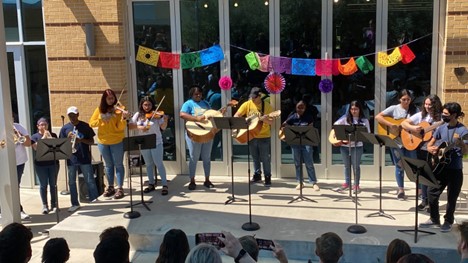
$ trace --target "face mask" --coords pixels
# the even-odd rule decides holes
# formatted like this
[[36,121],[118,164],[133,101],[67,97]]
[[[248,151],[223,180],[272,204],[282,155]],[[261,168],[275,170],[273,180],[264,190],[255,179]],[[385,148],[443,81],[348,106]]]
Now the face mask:
[[442,115],[442,120],[446,123],[450,122],[450,116],[451,115],[447,116]]

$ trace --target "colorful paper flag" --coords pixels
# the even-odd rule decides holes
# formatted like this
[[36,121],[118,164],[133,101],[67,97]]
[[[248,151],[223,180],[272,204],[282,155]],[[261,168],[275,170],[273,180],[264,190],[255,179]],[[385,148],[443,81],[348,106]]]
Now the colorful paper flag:
[[143,46],[139,46],[136,58],[137,61],[156,67],[158,63],[159,57],[159,51],[154,50]]

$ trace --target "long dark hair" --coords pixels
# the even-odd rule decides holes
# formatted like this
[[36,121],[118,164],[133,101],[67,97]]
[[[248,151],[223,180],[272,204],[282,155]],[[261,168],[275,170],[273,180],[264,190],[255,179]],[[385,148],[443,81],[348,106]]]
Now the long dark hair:
[[409,96],[411,100],[409,106],[408,111],[407,111],[409,115],[412,115],[416,113],[417,112],[417,108],[414,104],[413,99],[414,99],[411,92],[407,89],[401,89],[398,93],[398,99],[400,99],[404,96]]
[[352,106],[359,108],[359,123],[362,123],[362,121],[365,117],[364,114],[363,107],[362,103],[356,100],[350,102],[349,108],[346,115],[346,119],[348,123],[349,124],[353,124],[353,117],[351,113],[351,110]]
[[67,262],[70,256],[70,250],[68,245],[65,239],[63,238],[53,238],[49,240],[48,240],[44,246],[43,248],[42,261],[40,262],[47,263],[62,263]]
[[411,249],[407,242],[403,240],[399,239],[393,239],[395,240],[391,241],[387,249],[386,258],[386,263],[395,263],[402,257],[408,254],[411,254]]
[[[434,121],[441,121],[442,105],[440,98],[435,94],[429,94],[424,100],[422,109],[421,114],[423,120],[429,113],[431,117],[432,117]],[[425,104],[425,102],[428,98],[431,102],[431,105],[430,112],[426,111]]]
[[139,118],[144,118],[146,113],[143,108],[143,104],[148,101],[152,104],[151,110],[149,111],[154,111],[156,108],[155,102],[153,98],[150,96],[145,96],[140,100],[139,107]]
[[187,256],[190,250],[188,240],[186,234],[182,230],[178,229],[170,229],[165,235],[163,241],[160,246],[158,259],[156,259],[156,263],[184,263]]
[[[103,93],[100,102],[99,109],[100,113],[107,113],[110,108],[117,104],[117,97],[114,91],[110,89],[106,89]],[[113,95],[115,99],[114,103],[113,104],[109,106],[106,101],[106,98],[111,95]]]

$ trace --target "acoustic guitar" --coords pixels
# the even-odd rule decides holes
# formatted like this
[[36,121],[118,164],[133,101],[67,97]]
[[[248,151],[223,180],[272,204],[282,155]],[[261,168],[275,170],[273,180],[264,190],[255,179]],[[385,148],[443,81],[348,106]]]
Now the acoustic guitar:
[[456,142],[455,142],[448,144],[448,143],[444,141],[438,146],[437,153],[433,155],[434,154],[429,154],[428,156],[428,160],[427,160],[434,174],[437,175],[441,173],[445,167],[445,166],[451,163],[451,157],[452,151],[456,144]]
[[407,129],[402,129],[401,134],[402,143],[406,150],[413,150],[417,149],[422,142],[425,142],[430,140],[432,136],[432,131],[444,123],[443,121],[438,121],[440,122],[436,122],[431,125],[427,122],[422,122],[418,125],[424,128],[418,133],[405,130]]
[[281,112],[282,111],[278,110],[262,116],[254,115],[247,117],[246,119],[249,124],[248,129],[241,129],[233,130],[232,137],[233,137],[240,143],[246,143],[257,136],[260,133],[263,126],[263,121],[260,119],[267,118],[277,118],[281,116]]
[[337,147],[348,144],[348,141],[340,140],[337,139],[335,133],[334,129],[333,128],[330,132],[328,139],[330,143],[334,146],[338,146]]
[[394,139],[400,135],[401,129],[401,123],[406,119],[399,119],[397,120],[391,117],[387,116],[385,116],[384,119],[389,122],[393,124],[393,125],[397,125],[399,127],[396,129],[392,128],[394,127],[389,126],[379,123],[378,124],[377,130],[377,134],[384,135],[385,135],[391,138],[392,139]]
[[223,114],[220,112],[230,106],[235,107],[238,102],[233,100],[220,110],[206,110],[203,114],[206,118],[206,122],[191,121],[187,121],[185,124],[188,136],[195,142],[200,143],[205,143],[213,139],[215,135],[219,130],[219,129],[214,128],[214,125],[212,121],[212,117],[223,117]]

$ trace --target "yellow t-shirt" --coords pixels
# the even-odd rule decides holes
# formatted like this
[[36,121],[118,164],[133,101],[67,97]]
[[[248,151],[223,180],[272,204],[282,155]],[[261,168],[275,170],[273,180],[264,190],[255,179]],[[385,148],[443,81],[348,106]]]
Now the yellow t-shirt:
[[[107,145],[111,145],[116,144],[122,142],[125,135],[124,131],[126,127],[126,121],[122,119],[121,114],[104,114],[106,115],[100,113],[99,108],[96,108],[88,124],[93,128],[98,128],[97,136],[98,140],[98,143]],[[107,119],[106,121],[103,119]]]
[[[268,102],[264,101],[264,106],[263,115],[261,112],[262,102],[258,105],[255,104],[252,100],[248,100],[248,101],[242,104],[239,108],[236,114],[239,114],[239,116],[244,116],[246,117],[254,115],[258,115],[260,116],[268,114],[272,112],[272,110],[271,106]],[[271,137],[270,132],[270,126],[269,124],[263,123],[263,125],[261,131],[258,136],[254,137],[257,138],[269,138]]]

